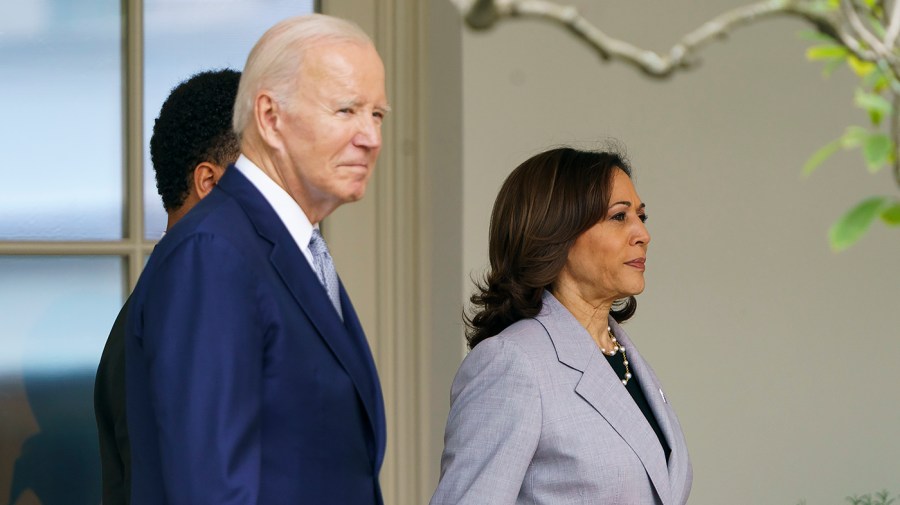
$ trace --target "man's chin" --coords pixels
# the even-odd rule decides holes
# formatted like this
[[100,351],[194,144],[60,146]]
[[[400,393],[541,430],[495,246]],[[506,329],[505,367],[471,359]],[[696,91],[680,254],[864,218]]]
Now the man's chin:
[[365,195],[367,187],[367,182],[363,182],[356,185],[352,188],[345,194],[344,203],[354,202],[362,199]]

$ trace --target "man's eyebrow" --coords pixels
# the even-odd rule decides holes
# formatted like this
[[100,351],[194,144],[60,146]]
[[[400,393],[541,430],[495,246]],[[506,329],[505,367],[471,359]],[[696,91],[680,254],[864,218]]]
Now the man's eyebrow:
[[[338,108],[356,108],[360,107],[363,103],[362,101],[355,99],[348,100],[338,101]],[[390,104],[385,104],[381,105],[377,105],[373,106],[374,109],[381,112],[387,113],[392,110]]]

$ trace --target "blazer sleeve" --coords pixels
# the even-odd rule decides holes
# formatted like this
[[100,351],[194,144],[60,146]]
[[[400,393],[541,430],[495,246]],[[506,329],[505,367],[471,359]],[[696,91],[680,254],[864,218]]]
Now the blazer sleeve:
[[529,357],[515,342],[494,337],[479,343],[463,361],[451,388],[451,408],[445,432],[445,446],[441,462],[441,478],[430,505],[484,504],[499,505],[515,503],[539,440],[542,420],[540,392]]
[[224,239],[206,235],[196,235],[188,238],[176,248],[155,273],[154,284],[146,299],[143,317],[143,357],[147,366],[149,391],[155,417],[165,495],[171,505],[233,504],[256,504],[259,491],[261,448],[260,425],[263,373],[264,323],[260,319],[258,280],[238,250]]

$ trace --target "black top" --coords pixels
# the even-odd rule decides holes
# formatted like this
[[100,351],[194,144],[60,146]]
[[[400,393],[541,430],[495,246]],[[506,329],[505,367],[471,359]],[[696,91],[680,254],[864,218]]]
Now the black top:
[[130,446],[126,421],[125,390],[125,323],[127,319],[127,300],[113,326],[102,354],[96,377],[94,393],[94,405],[99,437],[102,474],[102,504],[107,505],[127,505],[130,501],[130,485],[131,477]]
[[[632,370],[632,376],[625,387],[641,411],[656,434],[663,449],[667,461],[668,461],[671,450],[642,390],[637,377]],[[623,355],[620,351],[611,357],[603,353],[603,354],[612,367],[615,373],[620,380],[624,379],[626,373]]]

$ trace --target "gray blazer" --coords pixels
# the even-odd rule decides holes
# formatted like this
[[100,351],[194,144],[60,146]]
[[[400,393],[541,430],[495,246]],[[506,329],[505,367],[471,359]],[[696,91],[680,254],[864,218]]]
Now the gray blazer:
[[668,465],[657,436],[586,330],[550,293],[544,293],[542,310],[536,318],[522,320],[477,345],[464,360],[451,387],[451,408],[445,433],[445,447],[441,462],[441,478],[431,505],[484,504],[560,505],[577,504],[644,505],[648,504],[679,505],[686,504],[692,484],[692,471],[682,430],[654,372],[639,354],[623,330],[610,317],[610,324],[620,344],[625,346],[632,373],[636,376],[671,449]]

